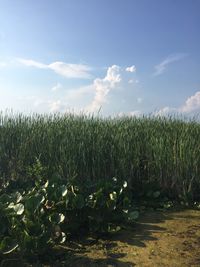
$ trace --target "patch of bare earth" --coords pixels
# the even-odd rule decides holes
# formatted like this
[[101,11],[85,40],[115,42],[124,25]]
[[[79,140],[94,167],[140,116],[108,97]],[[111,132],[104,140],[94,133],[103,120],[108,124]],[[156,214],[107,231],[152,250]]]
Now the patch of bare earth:
[[141,216],[139,221],[131,228],[121,231],[108,239],[97,239],[99,240],[89,239],[78,243],[74,242],[70,243],[69,246],[62,249],[68,251],[64,260],[58,263],[54,262],[54,266],[92,267],[102,266],[117,267],[142,266],[157,267],[173,267],[200,266],[200,211],[190,210],[184,210],[186,211],[172,212],[161,212],[155,211],[147,212]]

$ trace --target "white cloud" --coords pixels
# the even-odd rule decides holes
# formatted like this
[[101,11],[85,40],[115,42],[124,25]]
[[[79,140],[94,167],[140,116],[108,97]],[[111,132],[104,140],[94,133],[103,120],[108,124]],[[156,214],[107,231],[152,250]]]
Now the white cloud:
[[155,66],[155,70],[154,75],[155,76],[161,75],[166,69],[168,65],[172,63],[180,60],[184,58],[185,56],[186,58],[186,54],[182,53],[176,53],[178,54],[174,54],[170,55],[159,64]]
[[130,111],[129,114],[129,116],[134,116],[138,117],[142,115],[142,112],[139,110],[133,110],[135,111]]
[[[121,101],[123,98],[126,103],[126,91],[129,91],[129,96],[135,97],[135,101],[140,102],[139,96],[136,96],[132,85],[130,86],[128,82],[132,74],[126,72],[126,69],[116,65],[111,65],[113,66],[108,67],[106,72],[103,78],[98,78],[94,79],[92,83],[88,85],[77,88],[67,88],[60,90],[63,86],[59,83],[55,84],[51,89],[52,92],[56,92],[60,89],[59,94],[51,94],[47,95],[41,94],[37,96],[25,96],[24,100],[27,104],[28,108],[38,112],[75,112],[94,113],[101,109],[103,114],[113,114],[114,112],[118,113],[123,107]],[[47,65],[38,62],[32,61],[22,60],[23,64],[39,68],[47,68]],[[128,115],[138,115],[140,111],[134,111]],[[136,80],[132,77],[134,84]]]
[[130,117],[138,117],[142,116],[142,112],[139,110],[134,110],[132,111],[126,112],[122,112],[118,113],[119,118],[120,117],[125,117],[123,116]]
[[93,100],[91,104],[86,108],[88,111],[93,112],[98,111],[101,107],[107,100],[107,96],[112,89],[113,91],[120,82],[121,81],[120,68],[120,67],[116,65],[112,65],[112,66],[108,68],[106,76],[102,79],[98,78],[94,80],[93,85],[95,91],[95,95]]
[[82,114],[87,114],[87,111],[85,109],[77,108],[71,108],[64,103],[60,100],[55,100],[57,101],[49,101],[48,103],[49,111],[55,113],[71,113],[79,115]]
[[130,73],[136,72],[136,68],[133,64],[133,66],[127,67],[126,70],[128,72],[132,72]]
[[56,92],[60,90],[62,87],[63,86],[59,83],[56,84],[56,85],[51,88],[52,93],[53,92]]
[[[79,106],[81,108],[87,113],[87,112],[91,113],[96,112],[101,109],[101,108],[106,102],[108,105],[108,97],[110,93],[120,88],[121,88],[118,93],[122,90],[121,85],[125,89],[127,89],[128,83],[128,79],[127,74],[123,73],[127,70],[116,65],[111,65],[113,66],[108,67],[106,74],[103,78],[95,78],[92,84],[75,89],[66,90],[65,95],[59,100],[51,101],[49,104],[50,110],[54,112],[67,110],[73,106],[73,102],[75,107]],[[143,100],[139,98],[137,101],[140,102]]]
[[171,113],[176,113],[177,111],[177,109],[175,108],[169,107],[167,106],[159,110],[154,112],[153,115],[158,116],[165,116]]
[[22,64],[26,66],[33,67],[41,69],[48,69],[52,70],[56,73],[67,78],[78,78],[87,79],[91,78],[91,74],[88,72],[92,69],[87,65],[81,64],[75,64],[67,63],[59,61],[54,62],[50,64],[43,64],[43,63],[28,59],[26,59],[18,58],[17,61]]
[[189,112],[200,111],[200,91],[197,91],[194,95],[188,98],[185,103],[180,109],[180,111],[188,113]]
[[59,112],[64,111],[66,107],[62,104],[61,100],[55,100],[57,101],[53,101],[49,102],[50,113],[51,112]]
[[200,112],[200,91],[197,91],[196,93],[188,98],[183,105],[183,106],[175,108],[173,107],[168,107],[168,106],[161,109],[155,112],[154,114],[160,116],[166,115],[172,113],[180,113],[187,114],[195,112]]
[[27,59],[18,58],[17,61],[22,64],[26,66],[39,68],[42,69],[48,69],[48,65],[38,62],[33,60]]
[[55,62],[48,65],[48,68],[53,70],[54,71],[58,74],[63,76],[67,78],[81,78],[86,79],[91,78],[91,75],[89,73],[90,69],[89,66],[81,64],[70,64],[62,62]]

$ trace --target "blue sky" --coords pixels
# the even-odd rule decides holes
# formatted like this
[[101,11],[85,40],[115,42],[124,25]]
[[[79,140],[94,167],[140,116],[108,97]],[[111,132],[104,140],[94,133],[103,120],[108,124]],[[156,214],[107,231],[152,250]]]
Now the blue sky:
[[164,114],[174,112],[178,112],[186,114],[195,114],[200,112],[200,31],[200,0],[72,0],[33,0],[0,0],[0,110],[11,109],[24,112],[48,112],[85,111],[95,113],[101,110],[101,114],[108,115],[118,114],[137,115],[147,113]]

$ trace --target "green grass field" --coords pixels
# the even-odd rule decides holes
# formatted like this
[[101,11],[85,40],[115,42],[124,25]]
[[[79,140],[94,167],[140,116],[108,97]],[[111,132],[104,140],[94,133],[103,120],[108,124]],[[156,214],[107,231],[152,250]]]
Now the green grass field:
[[136,195],[144,190],[144,188],[152,186],[161,190],[170,197],[175,197],[179,196],[195,200],[199,198],[200,186],[200,124],[194,120],[187,122],[181,119],[173,117],[163,118],[149,117],[137,118],[133,117],[113,118],[103,118],[90,116],[62,115],[40,115],[34,114],[30,116],[7,114],[0,114],[0,178],[7,181],[11,180],[19,182],[28,179],[28,168],[38,160],[45,169],[45,175],[49,177],[53,173],[58,173],[67,179],[74,176],[83,181],[87,180],[95,181],[101,179],[109,179],[115,176],[123,180],[127,180],[133,191]]

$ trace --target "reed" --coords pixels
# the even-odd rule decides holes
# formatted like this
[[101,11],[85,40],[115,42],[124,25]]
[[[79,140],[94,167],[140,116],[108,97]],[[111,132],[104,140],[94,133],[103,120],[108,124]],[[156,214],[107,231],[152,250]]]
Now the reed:
[[200,198],[200,123],[194,120],[186,121],[180,118],[174,117],[141,117],[143,118],[129,117],[101,118],[90,115],[58,114],[45,115],[33,114],[28,116],[21,114],[6,114],[0,113],[0,177],[6,181],[13,180],[28,179],[28,167],[33,165],[37,158],[46,169],[46,175],[51,175],[56,172],[66,178],[75,176],[82,181],[89,180],[93,181],[101,179],[108,179],[115,176],[128,181],[135,195],[150,184],[155,185],[171,196],[185,196],[189,195],[192,199]]

